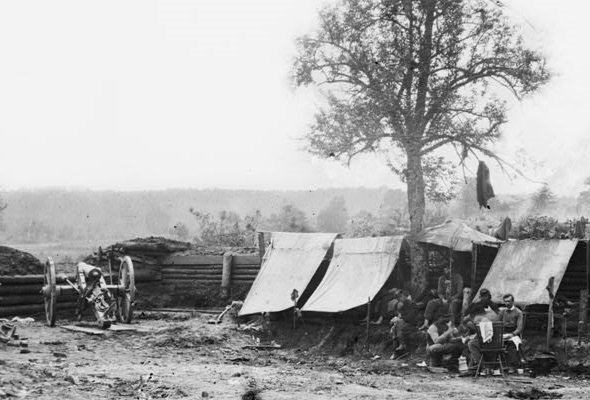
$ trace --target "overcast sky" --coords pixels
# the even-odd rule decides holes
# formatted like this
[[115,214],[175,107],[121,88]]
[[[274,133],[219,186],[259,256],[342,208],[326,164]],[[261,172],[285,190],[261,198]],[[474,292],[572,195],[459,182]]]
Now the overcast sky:
[[[311,189],[324,187],[385,186],[404,188],[381,162],[365,156],[347,168],[332,161],[318,160],[300,150],[303,144],[298,140],[311,122],[316,101],[311,91],[292,91],[288,78],[294,50],[294,38],[312,29],[320,0],[273,0],[147,1],[18,1],[0,2],[0,189],[52,187],[127,190],[176,188]],[[590,57],[588,53],[588,13],[590,6],[587,1],[506,0],[503,5],[522,27],[531,43],[544,49],[556,77],[541,93],[510,109],[510,123],[504,128],[505,138],[497,148],[508,160],[526,159],[528,177],[547,182],[560,194],[578,194],[584,177],[590,174],[590,97]],[[494,163],[489,163],[496,192],[534,191],[539,185],[523,179],[508,180]]]

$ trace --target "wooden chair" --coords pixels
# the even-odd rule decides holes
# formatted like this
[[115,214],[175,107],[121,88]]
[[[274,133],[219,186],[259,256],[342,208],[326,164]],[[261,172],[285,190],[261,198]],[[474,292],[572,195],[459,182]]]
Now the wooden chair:
[[[478,362],[475,376],[479,376],[482,365],[487,368],[498,365],[503,378],[505,376],[504,372],[504,368],[506,364],[506,360],[505,355],[506,349],[503,338],[504,330],[504,325],[500,322],[495,322],[492,324],[493,328],[493,335],[490,341],[484,344],[479,327],[477,329],[477,336],[480,341],[481,347],[480,345],[481,356]],[[492,361],[486,361],[486,355],[490,355]]]

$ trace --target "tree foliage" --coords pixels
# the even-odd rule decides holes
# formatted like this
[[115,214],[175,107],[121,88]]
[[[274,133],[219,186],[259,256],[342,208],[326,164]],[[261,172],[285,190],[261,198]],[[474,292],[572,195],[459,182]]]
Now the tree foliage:
[[272,214],[270,218],[268,219],[267,224],[270,230],[288,232],[312,232],[313,230],[309,223],[309,222],[305,213],[293,205],[289,204],[284,206],[278,214]]
[[353,238],[362,237],[370,237],[378,235],[378,231],[377,227],[378,223],[377,217],[371,213],[365,210],[363,210],[351,217],[350,222],[348,229],[348,236]]
[[328,205],[324,209],[320,211],[317,217],[317,229],[322,232],[329,232],[342,233],[346,232],[349,220],[349,217],[344,198],[342,196],[338,196],[331,199]]
[[532,202],[530,212],[531,214],[536,215],[551,210],[552,207],[555,206],[557,200],[555,194],[553,193],[548,185],[544,185],[536,191],[533,195],[531,201]]
[[229,211],[221,211],[217,218],[206,212],[201,212],[191,208],[189,211],[193,214],[199,226],[199,230],[198,234],[195,238],[195,242],[206,245],[229,246],[244,246],[245,236],[241,218],[237,213]]
[[534,92],[550,79],[543,56],[538,52],[527,48],[518,32],[504,17],[501,9],[492,2],[480,0],[343,0],[337,4],[328,6],[320,12],[320,25],[317,31],[298,39],[298,52],[293,70],[293,80],[296,86],[311,85],[322,87],[326,100],[306,138],[309,151],[321,157],[332,157],[348,163],[358,153],[375,152],[386,154],[389,166],[406,182],[411,229],[414,234],[422,229],[425,206],[425,194],[444,200],[453,182],[440,182],[456,165],[436,154],[443,147],[453,146],[461,163],[470,155],[485,156],[501,161],[491,148],[500,135],[500,128],[506,121],[506,102],[501,98],[503,88],[518,98]]
[[409,222],[406,202],[399,198],[399,192],[392,190],[386,191],[386,193],[378,210],[377,230],[381,236],[386,235],[393,235],[398,234],[401,232],[407,231]]
[[590,213],[590,176],[587,176],[584,181],[585,190],[581,191],[577,199],[577,214],[586,214]]

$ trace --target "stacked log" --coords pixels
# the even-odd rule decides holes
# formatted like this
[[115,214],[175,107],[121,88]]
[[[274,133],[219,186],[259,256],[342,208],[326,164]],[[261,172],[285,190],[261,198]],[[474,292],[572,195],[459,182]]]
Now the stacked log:
[[163,281],[186,281],[186,280],[203,282],[204,283],[221,284],[223,257],[221,256],[195,255],[193,256],[173,256],[163,259],[161,263],[161,271]]
[[[44,312],[44,301],[41,292],[44,281],[44,275],[40,274],[33,275],[0,275],[0,317],[11,316],[19,316]],[[56,284],[62,289],[60,295],[57,296],[57,310],[67,309],[72,310],[76,308],[78,295],[75,291],[66,281],[66,279],[75,284],[76,278],[74,275],[57,274],[56,279]],[[161,279],[162,276],[150,269],[135,269],[135,275],[136,287],[141,290],[142,282],[148,282]],[[111,282],[110,275],[105,272],[105,279],[108,285]],[[113,273],[113,283],[116,284],[118,279],[117,273]]]
[[[39,274],[33,275],[22,275],[8,276],[4,275],[0,276],[0,317],[11,316],[19,316],[44,312],[44,302],[41,290],[44,280],[44,275]],[[76,305],[77,294],[72,290],[66,290],[57,299],[57,309],[74,309]],[[75,276],[58,275],[56,278],[56,285],[67,285],[65,278],[75,282]]]
[[[222,281],[223,269],[223,255],[170,255],[162,258],[156,263],[146,257],[132,255],[138,299],[150,300],[150,296],[158,298],[170,295],[179,295],[178,289],[185,286],[189,287],[188,292],[194,292],[194,288],[198,286],[198,291],[209,290],[212,296],[219,293]],[[41,273],[33,275],[0,275],[0,317],[11,316],[20,316],[44,312],[44,302],[41,293],[44,277]],[[260,269],[260,257],[256,255],[235,255],[231,256],[230,283],[232,293],[246,293],[254,281]],[[66,279],[75,284],[76,279],[74,275],[57,274],[55,283],[62,289],[60,294],[57,298],[57,310],[69,309],[72,316],[77,300],[77,293],[67,284]],[[102,268],[107,284],[111,284],[111,276],[103,261]],[[118,264],[114,264],[112,274],[112,283],[117,284]]]
[[[221,284],[223,269],[223,256],[211,255],[192,255],[190,256],[173,256],[163,259],[161,263],[161,272],[163,281],[185,281],[187,280],[215,284]],[[260,257],[257,255],[234,255],[232,258],[232,263],[231,282],[237,284],[252,283],[256,277],[260,268]]]
[[248,256],[239,255],[233,256],[233,261],[232,282],[235,282],[237,284],[251,284],[255,279],[261,267],[260,262],[260,257],[247,255]]

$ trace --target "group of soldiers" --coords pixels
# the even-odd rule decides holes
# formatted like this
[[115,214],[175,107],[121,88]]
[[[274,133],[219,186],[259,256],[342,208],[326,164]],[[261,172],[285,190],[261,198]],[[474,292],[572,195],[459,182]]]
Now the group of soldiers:
[[[523,312],[514,303],[514,296],[510,294],[503,294],[503,302],[501,306],[493,302],[490,291],[484,288],[480,289],[478,299],[464,308],[463,304],[463,281],[459,273],[451,274],[447,268],[438,281],[438,288],[429,290],[414,302],[408,290],[399,290],[395,292],[395,298],[388,303],[392,337],[395,349],[391,359],[404,358],[416,346],[415,337],[426,337],[426,348],[430,366],[435,367],[444,366],[452,370],[458,368],[459,357],[464,356],[469,360],[469,371],[475,371],[482,358],[482,340],[486,340],[487,331],[495,321],[503,324],[503,338],[510,347],[518,347],[523,328]],[[519,353],[508,352],[508,363],[512,370],[519,367]],[[419,332],[426,333],[419,336]]]

